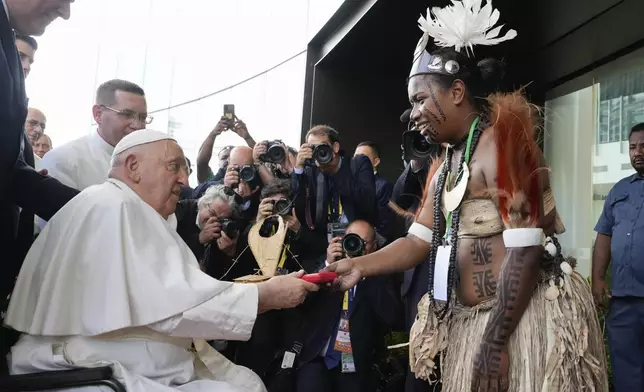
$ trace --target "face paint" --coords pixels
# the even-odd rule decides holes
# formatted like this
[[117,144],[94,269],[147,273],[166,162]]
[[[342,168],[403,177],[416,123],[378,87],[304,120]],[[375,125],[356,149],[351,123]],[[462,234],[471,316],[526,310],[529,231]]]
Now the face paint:
[[[432,124],[428,122],[425,126],[427,130],[429,137],[428,141],[433,142],[439,141],[438,140],[438,131],[434,128]],[[437,116],[423,104],[424,105],[421,105],[419,110],[423,116],[427,116],[428,115],[435,119],[436,122],[437,120],[437,124],[440,124],[440,120],[438,120]]]
[[443,121],[447,121],[447,118],[441,107],[438,102],[437,98],[431,82],[428,82],[428,86],[431,98],[441,117]]

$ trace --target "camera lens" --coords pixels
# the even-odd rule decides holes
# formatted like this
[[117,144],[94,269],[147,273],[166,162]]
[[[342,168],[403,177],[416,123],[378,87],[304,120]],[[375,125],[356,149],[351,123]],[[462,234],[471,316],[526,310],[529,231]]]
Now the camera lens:
[[424,155],[429,153],[430,152],[432,147],[425,137],[418,133],[414,138],[412,144],[416,154],[420,155]]
[[254,167],[247,165],[240,169],[239,174],[241,181],[248,182],[246,183],[253,181],[255,178],[255,171]]
[[325,144],[318,144],[314,149],[313,153],[313,157],[318,163],[322,164],[326,164],[330,162],[333,158],[333,152],[330,146]]
[[281,200],[277,200],[274,204],[274,213],[281,215],[286,215],[290,213],[291,207],[291,203],[286,199],[279,199]]
[[226,219],[221,219],[223,220],[220,220],[221,225],[221,229],[226,235],[227,236],[232,239],[236,238],[238,234],[240,229],[238,224],[234,221]]
[[361,237],[354,233],[346,234],[343,239],[342,244],[343,249],[346,254],[351,257],[362,255],[364,251],[364,242]]
[[286,155],[284,148],[280,144],[274,143],[270,143],[265,156],[266,161],[273,163],[281,163],[284,159]]

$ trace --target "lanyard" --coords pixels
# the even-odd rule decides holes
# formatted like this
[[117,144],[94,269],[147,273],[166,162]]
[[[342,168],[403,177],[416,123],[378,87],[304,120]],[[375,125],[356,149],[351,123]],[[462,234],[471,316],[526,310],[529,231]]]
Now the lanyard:
[[[469,164],[471,156],[471,146],[474,132],[481,118],[477,117],[471,125],[467,140],[466,147],[464,154],[465,154],[464,164],[467,165]],[[444,238],[446,243],[449,243],[450,238],[451,234],[451,230],[453,217],[452,216],[452,212],[449,212],[446,221],[446,228]],[[462,173],[457,173],[456,182],[461,174]],[[449,176],[447,181],[448,185],[451,181],[451,178]],[[450,162],[445,162],[445,164],[450,165]],[[451,172],[447,174],[451,177]],[[449,149],[449,145],[447,148]]]
[[348,311],[349,309],[349,304],[353,299],[354,293],[354,289],[353,288],[344,292],[343,305],[342,310],[344,311]]

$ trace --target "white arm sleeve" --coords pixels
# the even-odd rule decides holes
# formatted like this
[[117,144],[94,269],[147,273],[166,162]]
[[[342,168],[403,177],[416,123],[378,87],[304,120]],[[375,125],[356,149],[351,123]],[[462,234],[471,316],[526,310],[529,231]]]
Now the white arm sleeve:
[[508,229],[503,232],[503,237],[506,248],[527,247],[542,245],[543,229],[539,228],[517,228],[515,229]]
[[254,284],[233,284],[228,288],[213,298],[194,308],[170,318],[148,325],[151,329],[177,337],[210,340],[233,340],[244,341],[249,339],[257,316],[258,306],[258,287]]
[[410,227],[407,234],[411,234],[432,245],[433,231],[420,223],[414,222]]

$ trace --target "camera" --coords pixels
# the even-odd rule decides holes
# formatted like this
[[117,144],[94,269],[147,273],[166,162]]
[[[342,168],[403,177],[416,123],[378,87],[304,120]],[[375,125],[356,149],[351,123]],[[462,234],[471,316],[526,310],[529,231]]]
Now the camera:
[[286,152],[282,145],[281,140],[276,140],[267,142],[267,152],[259,157],[264,162],[273,163],[275,164],[283,162],[286,156]]
[[233,170],[237,171],[239,174],[240,181],[246,182],[247,183],[251,183],[256,177],[256,170],[254,166],[252,165],[245,165],[240,168],[233,168]]
[[418,131],[404,131],[402,138],[402,145],[404,153],[404,157],[406,161],[413,159],[424,159],[439,156],[442,150],[442,146],[437,143],[431,143]]
[[338,237],[343,237],[346,231],[346,229],[348,225],[347,224],[339,223],[329,223],[327,227],[328,239],[329,243],[333,238]]
[[292,207],[292,202],[285,198],[280,199],[273,202],[274,206],[273,210],[274,214],[280,215],[285,216],[283,215],[288,215],[291,213]]
[[345,254],[349,257],[355,257],[363,255],[366,247],[366,242],[358,235],[354,233],[349,233],[344,236],[342,242],[342,247]]
[[311,146],[313,150],[312,154],[313,156],[313,160],[316,161],[320,164],[327,164],[333,160],[333,151],[332,147],[327,144],[319,144]]
[[234,239],[239,235],[240,229],[240,225],[236,221],[226,218],[219,218],[218,221],[221,225],[221,231],[226,234],[229,238]]

